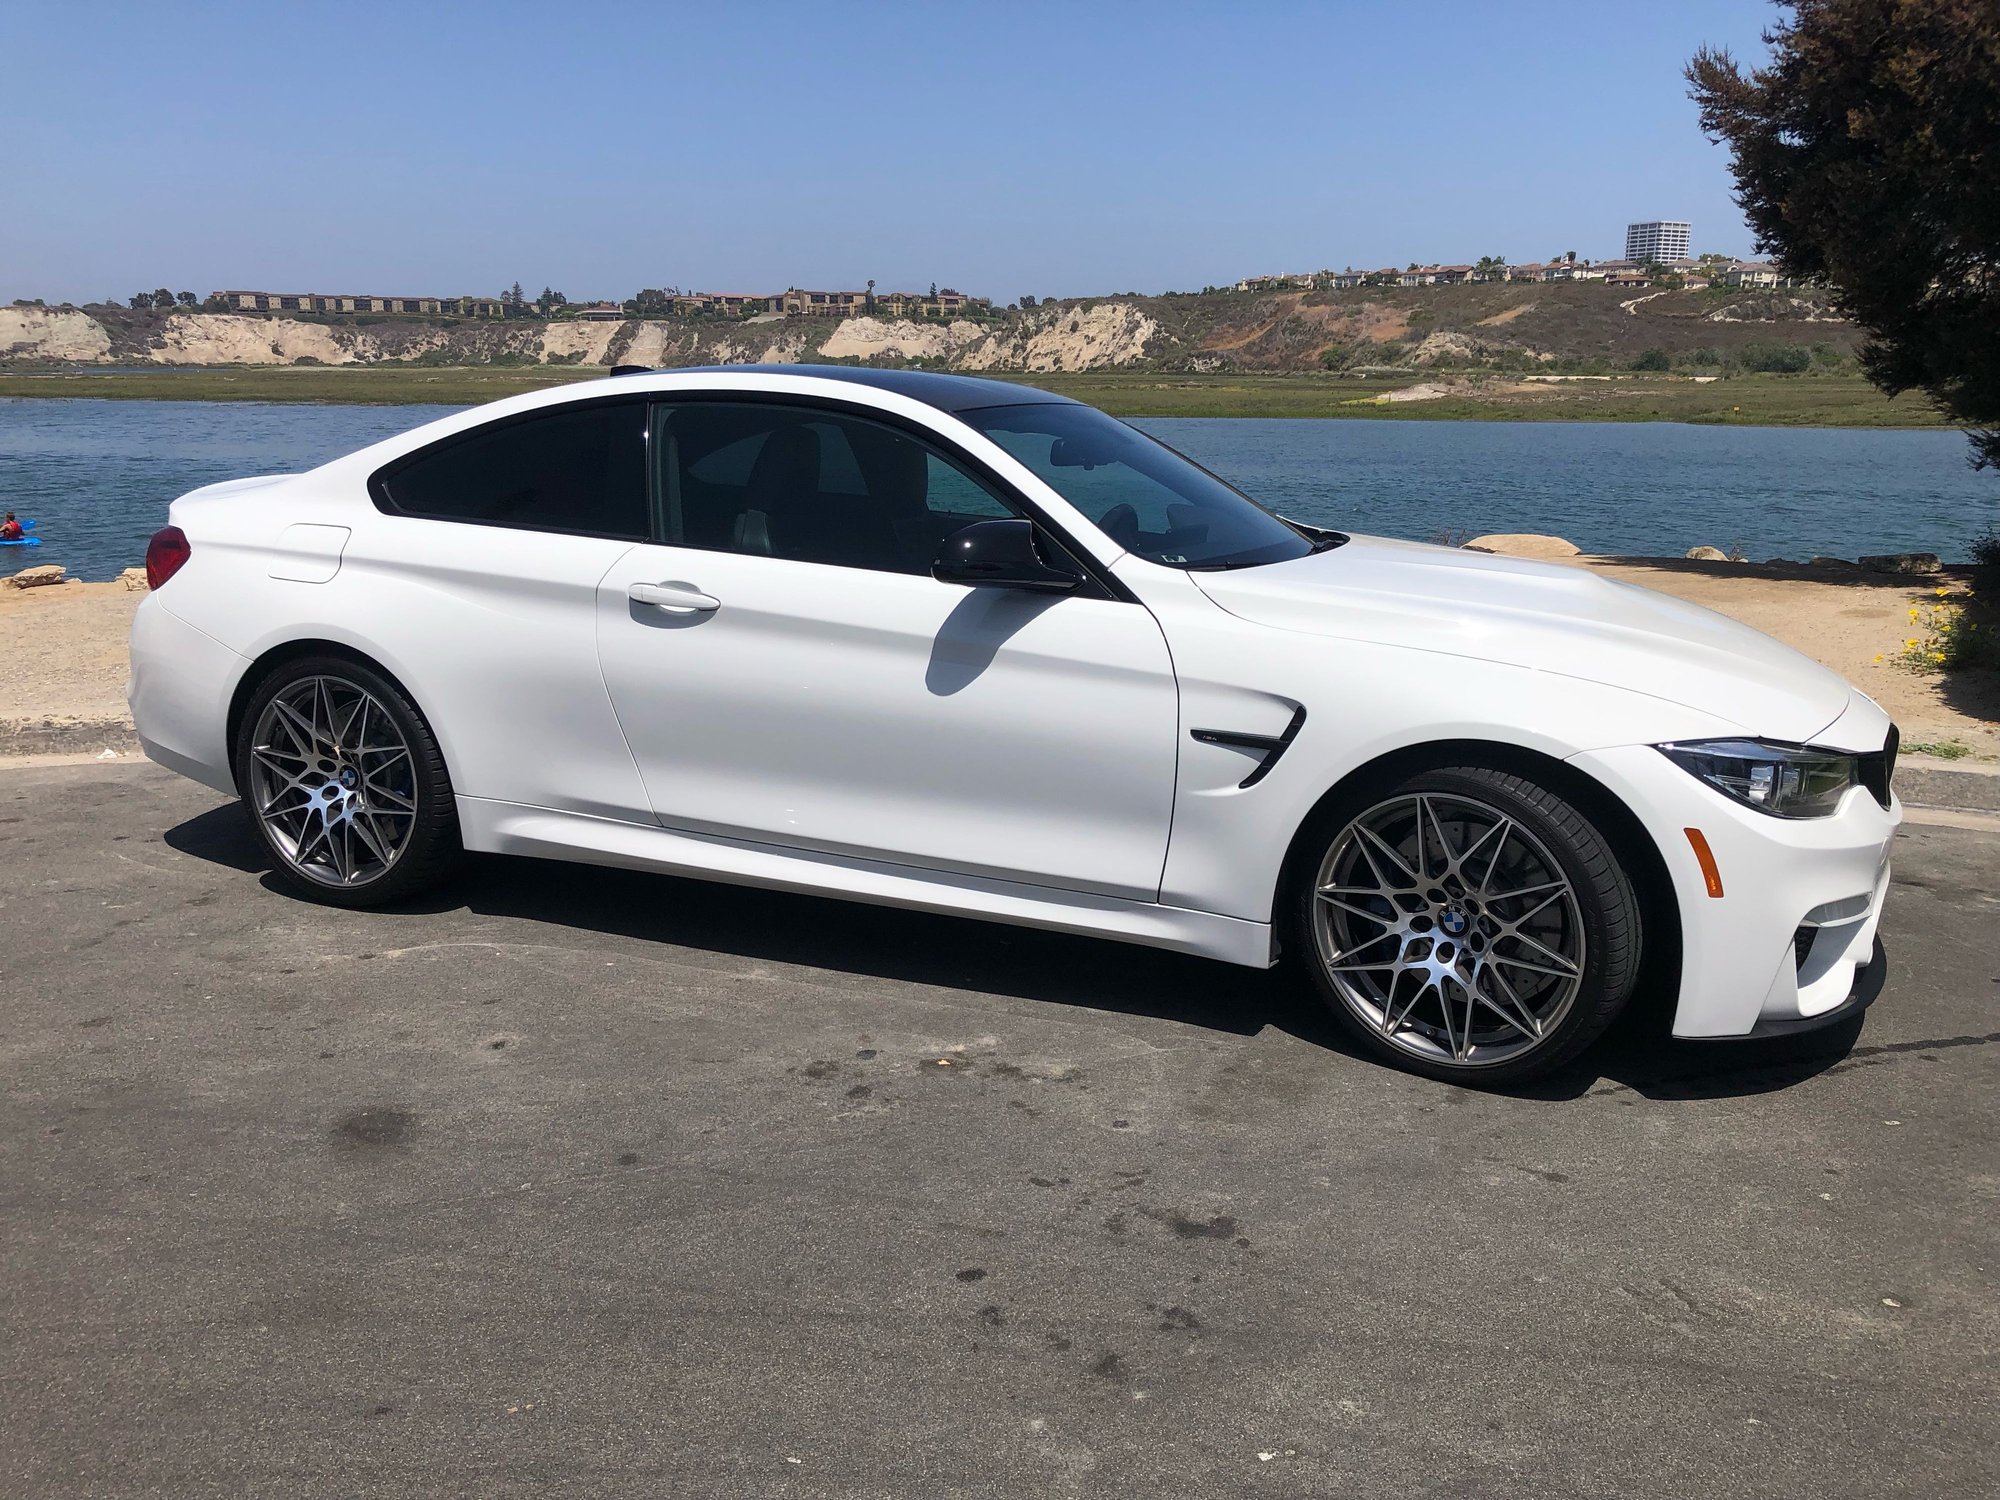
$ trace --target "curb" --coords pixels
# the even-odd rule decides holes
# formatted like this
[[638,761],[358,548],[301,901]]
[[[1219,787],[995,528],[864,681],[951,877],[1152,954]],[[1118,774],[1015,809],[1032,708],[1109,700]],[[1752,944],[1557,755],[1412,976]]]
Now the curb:
[[1913,806],[2000,814],[2000,767],[1967,768],[1925,758],[1912,757],[1898,761],[1894,779],[1897,794],[1904,802]]
[[40,721],[0,721],[0,757],[87,753],[110,749],[122,755],[140,753],[140,748],[134,727],[128,719],[110,719],[78,722]]

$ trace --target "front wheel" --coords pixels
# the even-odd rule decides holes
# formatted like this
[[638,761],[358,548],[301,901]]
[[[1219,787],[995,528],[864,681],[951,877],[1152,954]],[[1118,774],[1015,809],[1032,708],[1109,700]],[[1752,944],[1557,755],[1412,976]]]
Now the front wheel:
[[1459,1082],[1507,1082],[1545,1072],[1577,1055],[1603,1032],[1628,1001],[1638,979],[1642,916],[1630,881],[1599,829],[1569,800],[1529,779],[1485,766],[1432,769],[1321,816],[1301,841],[1292,879],[1292,939],[1316,988],[1345,1026],[1373,1052],[1415,1072]]
[[245,709],[235,749],[236,780],[242,800],[280,875],[296,891],[317,900],[348,907],[372,906],[424,890],[444,876],[461,853],[455,803],[443,757],[423,716],[395,683],[362,662],[325,656],[280,664],[258,685]]

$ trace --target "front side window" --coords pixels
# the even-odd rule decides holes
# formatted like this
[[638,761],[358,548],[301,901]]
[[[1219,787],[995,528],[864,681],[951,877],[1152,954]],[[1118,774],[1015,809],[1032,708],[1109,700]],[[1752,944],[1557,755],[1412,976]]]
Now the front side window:
[[1102,530],[1116,544],[1151,561],[1184,569],[1215,569],[1250,566],[1302,557],[1315,550],[1312,541],[1237,491],[1149,436],[1091,407],[1074,403],[1034,403],[961,411],[958,416],[1005,449]]
[[891,572],[927,575],[945,537],[973,521],[1019,515],[1017,510],[936,450],[894,427],[844,413],[772,402],[698,401],[666,406],[658,415],[653,447],[662,509],[662,541],[676,545]]
[[645,461],[646,405],[625,401],[560,408],[451,439],[391,467],[374,481],[378,504],[410,516],[640,540],[649,532]]

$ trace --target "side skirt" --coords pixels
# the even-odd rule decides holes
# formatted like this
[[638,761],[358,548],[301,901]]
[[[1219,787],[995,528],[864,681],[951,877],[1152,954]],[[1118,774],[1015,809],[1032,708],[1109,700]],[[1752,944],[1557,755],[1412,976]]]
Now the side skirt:
[[657,872],[974,918],[1135,943],[1262,969],[1274,961],[1271,925],[1194,910],[796,850],[461,795],[457,800],[461,835],[467,850],[528,856]]

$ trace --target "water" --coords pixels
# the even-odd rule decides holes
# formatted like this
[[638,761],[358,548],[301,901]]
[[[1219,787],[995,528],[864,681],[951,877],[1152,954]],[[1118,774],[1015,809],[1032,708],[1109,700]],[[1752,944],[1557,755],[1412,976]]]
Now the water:
[[[1726,428],[1669,424],[1474,423],[1370,420],[1144,419],[1138,423],[1269,505],[1306,522],[1422,540],[1499,531],[1552,532],[1592,552],[1677,555],[1693,545],[1741,546],[1752,559],[1920,550],[1963,558],[1969,538],[2000,515],[2000,479],[1968,469],[1964,437],[1941,431]],[[171,499],[197,485],[254,474],[299,471],[459,408],[436,406],[369,407],[163,401],[0,399],[0,506],[39,520],[39,549],[0,549],[0,569],[59,562],[77,576],[101,580],[139,562]]]
[[1971,537],[2000,517],[2000,477],[1969,468],[1965,436],[1950,431],[1723,427],[1660,423],[1496,423],[1405,420],[1165,419],[1137,423],[1274,509],[1310,523],[1422,540],[1496,532],[1530,532],[1563,536],[1591,554],[1679,555],[1695,545],[1740,546],[1753,560],[1924,550],[1963,560]]

